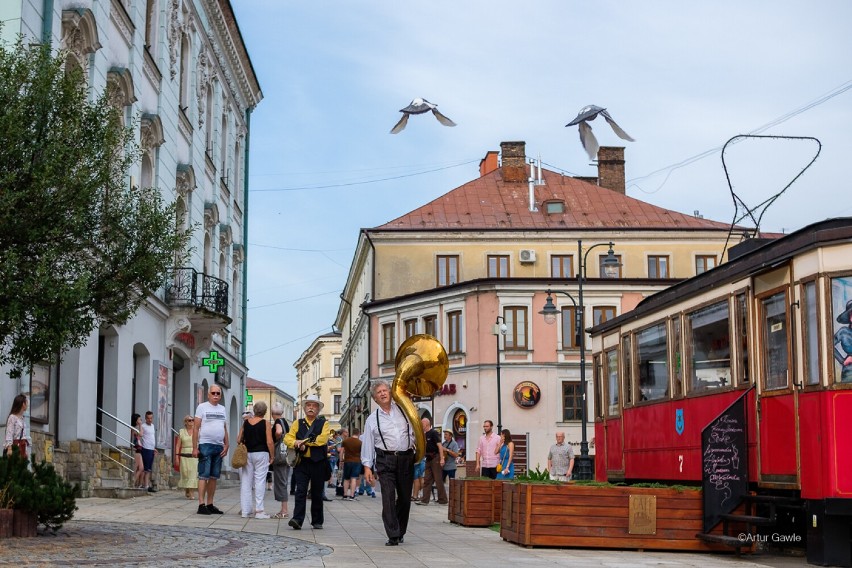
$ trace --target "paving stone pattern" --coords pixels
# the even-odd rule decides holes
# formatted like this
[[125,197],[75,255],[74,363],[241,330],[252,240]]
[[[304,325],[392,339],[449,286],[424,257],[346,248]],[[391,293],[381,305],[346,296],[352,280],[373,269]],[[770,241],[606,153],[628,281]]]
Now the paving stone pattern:
[[180,567],[202,566],[207,568],[264,565],[299,560],[314,556],[328,555],[333,551],[328,547],[292,538],[208,528],[179,527],[100,522],[70,521],[53,536],[41,536],[37,538],[19,538],[0,541],[0,566],[13,565],[17,567],[38,566],[102,566],[125,567],[135,566]]

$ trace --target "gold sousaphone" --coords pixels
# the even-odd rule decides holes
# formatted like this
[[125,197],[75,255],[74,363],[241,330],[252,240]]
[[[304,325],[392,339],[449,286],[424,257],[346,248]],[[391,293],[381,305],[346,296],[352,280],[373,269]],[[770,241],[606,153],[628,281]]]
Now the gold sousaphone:
[[431,335],[417,334],[409,338],[399,347],[395,359],[395,375],[391,388],[392,399],[398,404],[411,425],[415,436],[415,464],[421,460],[425,452],[425,437],[419,415],[410,397],[414,396],[423,397],[430,397],[442,387],[447,378],[449,365],[447,354],[441,343]]

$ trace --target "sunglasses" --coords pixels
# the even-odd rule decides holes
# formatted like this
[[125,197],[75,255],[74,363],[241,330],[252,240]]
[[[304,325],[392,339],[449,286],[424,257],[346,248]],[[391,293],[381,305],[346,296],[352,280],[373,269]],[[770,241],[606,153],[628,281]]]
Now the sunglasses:
[[210,394],[216,396],[221,396],[222,393],[220,392],[215,392],[211,391]]

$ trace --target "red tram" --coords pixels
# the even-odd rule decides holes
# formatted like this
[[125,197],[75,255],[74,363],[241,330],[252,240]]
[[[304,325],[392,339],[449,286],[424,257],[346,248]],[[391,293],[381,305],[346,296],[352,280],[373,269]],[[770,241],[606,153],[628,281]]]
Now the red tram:
[[781,238],[764,242],[747,241],[732,251],[728,262],[645,299],[633,310],[591,329],[594,358],[596,479],[696,483],[702,480],[701,430],[741,396],[746,395],[746,439],[749,488],[760,495],[786,495],[800,505],[797,521],[807,543],[808,561],[817,564],[852,566],[852,217],[816,223]]

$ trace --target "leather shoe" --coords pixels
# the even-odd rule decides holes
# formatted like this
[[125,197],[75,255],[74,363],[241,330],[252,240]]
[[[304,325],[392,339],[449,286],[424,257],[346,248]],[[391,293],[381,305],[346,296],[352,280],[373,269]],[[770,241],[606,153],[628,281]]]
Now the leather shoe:
[[322,530],[324,525],[316,523],[318,524],[312,524],[312,528],[316,530]]
[[385,546],[398,546],[399,542],[399,539],[395,537],[391,537],[385,544]]
[[295,530],[301,530],[302,524],[302,523],[294,519],[291,519],[288,524],[291,527]]

